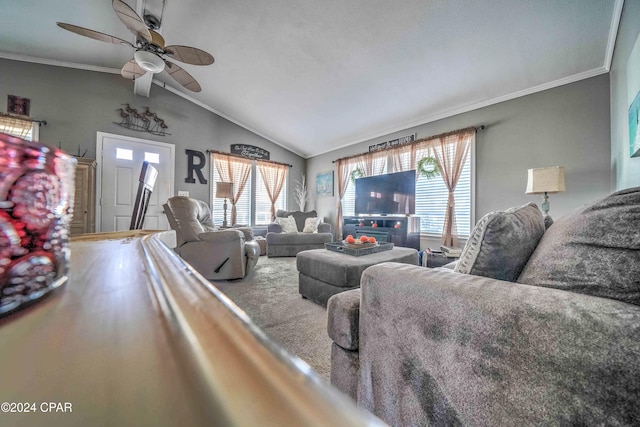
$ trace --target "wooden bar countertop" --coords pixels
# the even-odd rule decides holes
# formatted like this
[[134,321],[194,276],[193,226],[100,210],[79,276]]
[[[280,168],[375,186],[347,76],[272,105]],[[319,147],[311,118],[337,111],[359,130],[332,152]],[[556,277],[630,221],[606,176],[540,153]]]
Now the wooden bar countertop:
[[167,245],[175,244],[175,235],[170,232],[159,232],[146,235],[116,236],[111,240],[80,239],[71,243],[71,262],[68,282],[37,303],[0,320],[0,425],[5,426],[305,426],[383,425],[378,419],[356,408],[351,401],[320,379],[304,362],[290,355],[269,340],[239,308],[177,256]]

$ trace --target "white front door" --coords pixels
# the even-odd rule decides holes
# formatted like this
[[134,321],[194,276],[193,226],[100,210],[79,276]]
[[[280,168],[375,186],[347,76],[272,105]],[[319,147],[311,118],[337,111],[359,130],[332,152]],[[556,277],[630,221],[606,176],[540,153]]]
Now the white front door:
[[127,230],[129,229],[143,161],[147,159],[158,171],[158,176],[155,187],[151,195],[143,229],[165,230],[169,228],[162,206],[173,193],[175,165],[175,148],[173,144],[169,144],[136,138],[98,132],[96,150],[97,156],[97,215],[96,222],[98,231],[105,232]]

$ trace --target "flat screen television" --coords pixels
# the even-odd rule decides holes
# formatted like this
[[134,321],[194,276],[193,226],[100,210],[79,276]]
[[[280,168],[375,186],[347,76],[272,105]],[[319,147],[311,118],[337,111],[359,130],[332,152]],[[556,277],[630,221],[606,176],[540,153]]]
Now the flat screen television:
[[356,179],[355,196],[355,215],[402,215],[415,214],[415,194],[416,170],[407,171],[382,175],[368,177],[364,177]]

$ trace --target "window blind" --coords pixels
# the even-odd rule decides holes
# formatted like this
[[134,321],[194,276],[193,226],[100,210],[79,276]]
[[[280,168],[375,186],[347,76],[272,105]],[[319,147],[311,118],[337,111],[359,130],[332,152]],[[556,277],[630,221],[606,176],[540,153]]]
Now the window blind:
[[[416,216],[420,216],[421,233],[430,234],[440,236],[444,225],[445,213],[446,206],[448,199],[448,189],[440,176],[428,181],[424,176],[420,176],[416,184]],[[458,235],[462,237],[468,237],[470,233],[471,219],[471,156],[467,156],[463,169],[454,193],[455,205],[455,213]]]
[[2,114],[0,117],[0,132],[18,137],[27,140],[37,140],[37,135],[34,135],[38,129],[38,123],[30,120],[10,116]]
[[[236,223],[240,225],[251,225],[251,196],[252,192],[251,183],[251,176],[249,176],[242,194],[236,204],[236,208],[237,216]],[[225,182],[222,178],[220,173],[217,169],[214,160],[211,163],[211,186],[212,192],[211,196],[212,204],[212,212],[215,225],[222,225],[224,214],[224,199],[215,198],[215,182]],[[230,162],[231,170],[234,176],[239,176],[244,162],[236,161],[231,157]],[[227,222],[231,221],[231,204],[227,199]],[[234,184],[234,193],[236,193],[236,189]]]

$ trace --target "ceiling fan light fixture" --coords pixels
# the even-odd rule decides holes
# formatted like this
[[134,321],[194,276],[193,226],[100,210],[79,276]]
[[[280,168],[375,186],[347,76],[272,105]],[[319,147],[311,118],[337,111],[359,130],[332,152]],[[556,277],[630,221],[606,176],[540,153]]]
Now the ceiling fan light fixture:
[[139,50],[134,53],[134,58],[137,64],[143,69],[150,72],[154,73],[158,73],[164,70],[165,66],[164,60],[157,55],[153,53],[143,50]]

